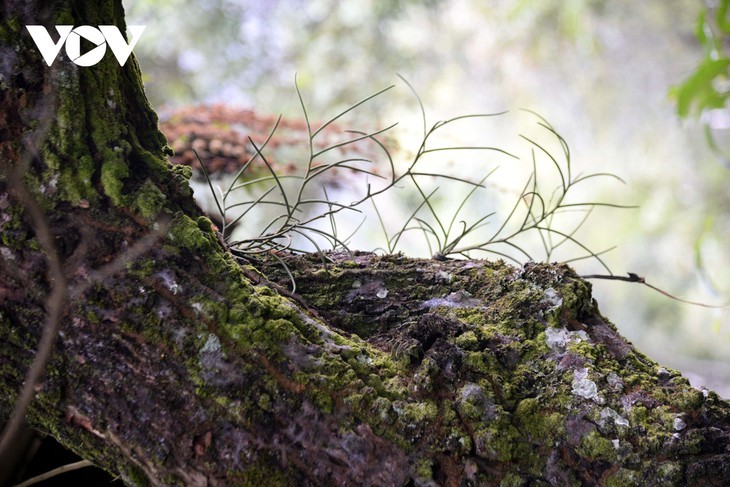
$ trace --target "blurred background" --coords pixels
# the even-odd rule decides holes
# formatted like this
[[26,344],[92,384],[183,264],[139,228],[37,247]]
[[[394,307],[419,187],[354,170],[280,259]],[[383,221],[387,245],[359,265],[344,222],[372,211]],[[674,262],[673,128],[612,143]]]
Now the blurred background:
[[[722,47],[711,43],[712,28],[697,21],[706,6],[702,1],[672,0],[426,0],[305,0],[126,0],[127,23],[147,25],[136,50],[151,103],[162,116],[184,106],[220,103],[293,119],[303,117],[294,84],[295,75],[311,119],[324,121],[390,84],[396,86],[339,120],[347,129],[372,130],[399,122],[389,134],[397,159],[411,160],[422,138],[423,122],[417,98],[398,75],[409,82],[424,104],[428,126],[458,115],[509,111],[500,117],[459,121],[441,130],[432,147],[463,145],[496,147],[515,155],[519,161],[496,151],[453,151],[429,154],[423,168],[476,181],[495,168],[483,191],[469,199],[457,218],[473,222],[494,211],[484,232],[499,228],[531,174],[533,149],[537,154],[538,180],[547,200],[561,179],[548,151],[565,171],[566,160],[558,140],[528,108],[546,119],[569,145],[572,174],[611,173],[626,182],[609,177],[587,179],[571,189],[571,200],[637,205],[638,209],[596,208],[574,237],[595,253],[617,246],[600,257],[615,275],[633,271],[676,297],[721,305],[730,301],[730,169],[721,151],[727,136],[727,115],[723,109],[726,78],[708,75],[708,68],[724,74],[728,65],[697,67],[717,60]],[[702,308],[679,303],[638,284],[598,280],[592,284],[602,312],[644,353],[666,366],[681,370],[696,386],[705,386],[730,398],[730,310]],[[418,194],[406,188],[379,205],[387,231],[394,232],[419,204]],[[437,181],[423,181],[427,191],[440,187],[431,202],[447,223],[469,189]],[[565,261],[585,256],[585,249],[568,244],[546,257],[538,234],[525,234],[519,244],[534,258]],[[386,246],[381,226],[371,212],[350,245],[366,251]],[[396,250],[421,257],[432,253],[420,232],[408,232]],[[580,274],[608,272],[595,258],[571,262]],[[565,233],[572,231],[583,214],[564,216]],[[355,228],[362,219],[342,216],[341,226]],[[472,257],[495,258],[489,254],[473,253]]]

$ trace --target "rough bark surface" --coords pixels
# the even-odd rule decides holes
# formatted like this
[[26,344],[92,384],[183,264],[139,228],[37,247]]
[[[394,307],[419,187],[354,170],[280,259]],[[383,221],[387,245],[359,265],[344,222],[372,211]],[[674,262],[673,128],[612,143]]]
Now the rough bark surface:
[[[332,254],[326,267],[315,256],[285,257],[296,276],[300,296],[287,296],[250,266],[240,266],[221,245],[207,218],[200,215],[191,197],[185,169],[172,167],[164,158],[164,140],[144,96],[136,62],[130,61],[122,69],[109,54],[97,67],[79,68],[64,59],[47,69],[23,27],[28,24],[125,25],[119,2],[33,1],[0,5],[0,155],[0,419],[8,416],[42,331],[47,297],[54,284],[47,276],[48,260],[8,175],[22,166],[24,184],[44,210],[61,257],[72,298],[66,305],[56,346],[27,421],[132,485],[730,485],[730,407],[712,392],[695,390],[678,373],[666,370],[633,349],[598,312],[588,285],[563,265],[532,264],[519,269],[501,263],[415,260],[398,257]],[[89,287],[95,273],[150,233],[162,216],[170,220],[169,231],[145,253]],[[282,271],[266,263],[257,265],[274,280]]]

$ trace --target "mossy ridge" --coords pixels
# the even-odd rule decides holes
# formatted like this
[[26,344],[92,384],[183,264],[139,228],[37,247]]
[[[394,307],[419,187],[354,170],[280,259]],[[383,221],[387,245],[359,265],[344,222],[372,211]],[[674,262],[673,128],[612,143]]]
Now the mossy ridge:
[[[567,270],[562,284],[552,281],[549,288],[562,297],[572,293],[582,312],[563,308],[539,293],[540,282],[510,284],[525,278],[519,269],[470,273],[497,278],[497,284],[477,283],[482,295],[498,299],[474,305],[469,296],[460,295],[428,307],[408,310],[412,324],[397,331],[409,333],[419,352],[406,362],[392,357],[382,336],[371,337],[371,343],[327,330],[267,288],[247,284],[243,271],[231,257],[216,249],[216,238],[206,219],[194,220],[181,215],[172,224],[168,239],[176,246],[164,245],[130,267],[129,271],[105,284],[106,292],[115,293],[114,301],[130,313],[119,325],[123,336],[143,335],[141,343],[156,344],[167,354],[186,358],[186,376],[197,385],[196,393],[203,401],[218,404],[220,417],[249,423],[272,415],[271,404],[288,404],[295,410],[310,401],[318,410],[332,414],[353,413],[351,418],[371,424],[376,433],[411,453],[417,475],[439,471],[420,463],[416,459],[446,451],[458,456],[488,459],[502,473],[480,478],[490,481],[535,478],[558,446],[575,441],[584,462],[612,462],[622,464],[621,478],[641,459],[663,447],[671,435],[672,406],[657,409],[651,404],[671,400],[677,388],[677,409],[688,406],[703,407],[704,398],[674,373],[668,372],[654,385],[646,377],[657,366],[632,352],[616,356],[616,344],[587,346],[602,337],[591,335],[602,325],[580,305],[591,297],[578,293]],[[209,369],[201,362],[201,352],[212,332],[221,341],[221,352],[229,356],[264,356],[280,377],[265,374],[255,360],[236,369],[250,378],[259,377],[259,385],[231,394],[230,386],[213,381],[225,370]],[[632,427],[642,431],[627,453],[617,449],[614,459],[607,447],[625,435],[608,423],[572,440],[569,432],[579,416],[598,424],[603,407],[611,407],[623,416],[621,400],[632,386],[644,391],[627,415]],[[590,379],[600,385],[602,403],[577,397],[571,390],[574,367],[587,367]],[[547,345],[545,331],[552,326],[582,331],[589,340],[577,341],[579,333],[557,350]],[[185,267],[198,260],[200,266],[219,266],[218,280],[199,284],[185,278]],[[158,313],[165,300],[180,308],[191,307],[195,312],[174,322]],[[397,266],[403,266],[405,275],[412,276],[412,266],[420,267],[421,277],[429,262],[400,260],[384,271],[397,273]],[[88,321],[98,327],[112,325],[90,299]],[[603,388],[611,371],[617,376],[625,391],[608,391]],[[458,401],[443,391],[466,389],[473,392]],[[156,301],[147,303],[139,286],[145,286]],[[300,371],[286,372],[290,363],[300,363]],[[699,452],[688,444],[682,454]],[[428,285],[406,279],[406,286]],[[316,374],[309,372],[307,363],[316,364]],[[285,388],[302,384],[299,393]],[[451,294],[451,287],[442,287],[440,292]]]
[[[119,328],[127,338],[141,333],[145,343],[158,344],[160,349],[186,360],[186,376],[197,385],[196,392],[204,402],[220,405],[216,414],[250,424],[272,415],[271,404],[288,404],[295,410],[310,401],[322,412],[332,414],[353,413],[351,418],[371,424],[376,434],[411,452],[416,476],[439,470],[416,459],[446,451],[458,456],[488,459],[502,473],[478,477],[489,481],[536,478],[558,445],[577,441],[577,451],[584,462],[612,462],[624,465],[617,475],[624,479],[638,460],[664,447],[672,433],[673,406],[653,409],[652,404],[672,400],[674,388],[678,390],[676,410],[688,406],[703,408],[705,398],[674,373],[665,373],[659,385],[648,379],[658,366],[636,353],[617,354],[617,344],[600,342],[593,329],[610,328],[590,304],[589,287],[574,285],[575,277],[565,268],[562,278],[544,283],[527,280],[528,273],[506,266],[477,262],[462,279],[474,279],[474,293],[452,296],[454,289],[466,288],[443,267],[428,269],[434,263],[405,259],[375,259],[376,272],[397,274],[386,285],[394,295],[407,294],[409,285],[428,289],[428,279],[438,279],[443,285],[432,287],[442,294],[431,306],[406,309],[411,325],[389,332],[409,333],[418,352],[405,362],[392,355],[382,335],[370,337],[371,345],[357,337],[327,331],[268,288],[248,284],[243,271],[230,255],[221,252],[207,218],[195,220],[181,215],[172,221],[168,243],[130,267],[127,276],[108,281],[105,291],[117,294],[113,301],[130,312]],[[603,386],[612,371],[626,389],[639,387],[643,392],[627,416],[639,440],[612,456],[607,447],[623,436],[610,423],[572,440],[569,431],[580,416],[598,424],[602,408],[610,406],[621,414],[621,391],[604,391]],[[280,377],[267,375],[255,360],[237,369],[261,384],[232,395],[228,385],[211,383],[221,371],[207,370],[199,355],[211,333],[220,338],[222,351],[227,355],[264,356]],[[600,384],[601,403],[576,397],[571,391],[572,368],[587,367],[590,380]],[[546,344],[546,329],[559,327],[586,332],[587,341],[576,336],[556,351]],[[185,278],[185,268],[195,262],[219,271],[217,280],[198,284]],[[179,308],[190,307],[196,311],[174,323],[158,314],[160,294]],[[439,391],[462,390],[469,385],[480,392],[461,403]],[[141,285],[157,296],[155,303],[133,301]],[[309,373],[306,364],[298,372],[286,373],[287,363],[316,363],[317,374]],[[559,306],[539,291],[546,283],[563,301]],[[99,309],[89,306],[88,322],[100,324]],[[327,272],[345,276],[351,264],[339,270],[335,262]],[[370,267],[362,261],[358,275],[367,280]],[[467,405],[476,397],[477,410],[485,411],[483,418]],[[694,454],[701,450],[687,444],[681,454]],[[435,296],[415,294],[424,303]],[[304,386],[295,393],[286,387]],[[326,296],[348,296],[346,291]]]
[[[215,383],[216,370],[206,370],[200,359],[200,351],[211,332],[220,338],[222,351],[231,356],[266,357],[266,362],[275,369],[280,367],[296,353],[311,354],[310,350],[294,350],[290,345],[308,341],[333,347],[337,353],[314,354],[310,359],[318,362],[318,374],[292,374],[287,380],[294,384],[311,385],[311,401],[321,409],[331,409],[335,402],[359,408],[362,401],[344,393],[348,391],[362,391],[367,383],[371,383],[369,396],[377,396],[377,390],[386,390],[381,378],[373,373],[369,362],[385,364],[384,360],[373,359],[365,344],[327,333],[304,318],[290,304],[267,288],[248,285],[241,269],[229,255],[212,250],[216,238],[206,220],[195,221],[183,215],[173,221],[169,234],[170,242],[175,244],[173,253],[170,245],[163,245],[148,257],[132,264],[124,275],[109,279],[96,293],[109,294],[105,297],[91,298],[85,306],[87,310],[87,322],[97,328],[118,329],[122,338],[156,346],[166,355],[186,360],[188,377],[197,385],[197,392],[203,400],[227,406],[228,411],[218,411],[223,417],[243,419],[248,422],[266,415],[267,406],[259,400],[265,395],[274,398],[276,404],[290,403],[294,407],[303,400],[282,390],[282,379],[275,379],[253,366],[242,364],[236,369],[238,373],[251,375],[248,380],[261,380],[261,385],[244,389],[242,394],[233,394],[224,386],[223,393]],[[184,266],[178,267],[175,263],[196,262],[205,267],[220,270],[217,281],[199,284],[185,278]],[[117,326],[94,304],[97,300],[118,309],[125,309],[124,318]],[[179,320],[174,319],[174,309],[189,306],[196,312]],[[353,373],[341,374],[351,367]],[[357,379],[358,371],[366,381]],[[385,376],[397,373],[395,369]]]
[[[502,462],[504,480],[516,473],[523,480],[539,478],[550,456],[564,445],[575,447],[582,462],[622,466],[614,475],[624,479],[630,471],[635,478],[651,479],[641,471],[659,451],[676,441],[684,445],[682,454],[698,454],[690,438],[677,440],[677,431],[671,426],[679,411],[693,410],[694,417],[707,407],[706,397],[674,371],[662,371],[658,365],[631,347],[600,314],[592,298],[590,284],[579,279],[567,266],[529,263],[523,270],[488,262],[459,263],[464,269],[446,286],[439,286],[439,280],[414,279],[414,267],[420,276],[445,272],[442,263],[392,256],[328,254],[326,270],[314,255],[286,260],[306,298],[329,274],[329,292],[319,293],[319,313],[338,324],[337,310],[350,316],[349,330],[369,329],[356,322],[370,318],[353,299],[349,299],[353,280],[368,281],[390,274],[388,289],[397,296],[417,296],[387,310],[399,318],[391,324],[401,338],[429,327],[422,318],[434,311],[452,332],[443,336],[450,353],[436,352],[438,342],[423,346],[406,361],[408,379],[405,384],[413,399],[438,396],[441,384],[448,390],[459,390],[470,384],[482,394],[481,410],[491,411],[489,420],[474,418],[474,409],[465,404],[453,408],[453,398],[435,402],[438,420],[428,425],[433,438],[443,438],[445,426],[468,432],[467,441],[490,459]],[[413,302],[447,298],[452,289],[474,290],[473,295],[486,301],[476,306],[459,306],[459,299],[422,309]],[[573,371],[584,368],[588,371],[586,380],[595,383],[598,390],[593,398],[576,394]],[[547,346],[545,330],[565,330],[569,339],[562,345]],[[683,478],[670,460],[662,469],[661,478],[674,485]],[[456,355],[462,365],[456,376],[442,368]],[[367,339],[378,348],[389,349],[382,332]],[[420,448],[432,453],[445,445],[429,444],[428,437],[421,439]],[[411,415],[395,414],[396,424],[407,429]],[[379,401],[375,408],[381,416],[389,417],[388,406]],[[274,265],[264,266],[264,272],[277,277],[280,271]],[[434,289],[432,296],[420,295],[418,289]],[[453,411],[461,420],[443,422]],[[392,351],[403,349],[400,343],[392,342]],[[410,410],[397,403],[389,407]],[[404,363],[395,358],[393,366]]]

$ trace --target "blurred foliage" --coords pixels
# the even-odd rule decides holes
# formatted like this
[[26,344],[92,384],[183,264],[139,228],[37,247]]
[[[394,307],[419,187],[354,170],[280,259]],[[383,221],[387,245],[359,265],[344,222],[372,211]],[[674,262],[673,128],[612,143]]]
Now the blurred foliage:
[[730,43],[730,19],[728,15],[730,7],[730,0],[720,0],[708,4],[700,13],[696,22],[695,35],[702,48],[703,56],[696,68],[682,83],[671,88],[669,93],[676,101],[677,112],[681,118],[695,117],[701,119],[708,145],[723,161],[725,165],[730,166],[730,155],[716,136],[716,131],[730,129],[730,112],[728,108],[728,98],[730,98],[730,59],[727,54]]
[[730,42],[730,19],[728,19],[728,9],[730,5],[730,0],[720,0],[719,4],[713,7],[706,7],[699,15],[695,32],[698,40],[703,48],[704,56],[694,72],[684,81],[679,85],[673,88],[671,92],[676,98],[678,114],[682,117],[697,115],[710,110],[725,108],[730,93],[728,89],[730,61],[727,54],[725,46]]
[[[720,157],[726,166],[730,167],[730,154],[724,144],[730,124],[730,108],[727,103],[730,98],[730,17],[730,0],[708,1],[705,7],[701,9],[697,17],[694,33],[702,52],[702,58],[692,72],[679,84],[672,87],[669,92],[671,97],[675,100],[677,114],[683,119],[700,119],[707,144],[714,154]],[[712,206],[708,206],[694,246],[694,260],[699,277],[708,289],[713,290],[717,294],[727,291],[727,287],[720,284],[709,269],[704,257],[706,247],[718,244],[717,225],[726,226],[730,209],[725,184],[711,184],[706,186]],[[711,171],[713,181],[727,181],[727,174]],[[716,319],[713,324],[713,328],[717,333],[721,328],[721,321]]]
[[[310,90],[322,86],[321,79],[314,80],[320,72],[324,77],[337,77],[338,83],[326,83],[327,90],[316,93],[313,108],[331,107],[336,103],[344,106],[363,93],[391,83],[396,73],[386,68],[396,66],[406,71],[421,61],[430,46],[415,43],[408,49],[395,49],[401,32],[394,26],[405,17],[424,15],[424,29],[428,29],[430,20],[438,17],[441,0],[408,0],[343,2],[336,0],[243,0],[211,0],[200,2],[177,0],[142,0],[127,2],[128,17],[148,26],[145,42],[134,51],[142,61],[148,95],[154,105],[200,102],[225,102],[264,107],[290,95],[293,84],[293,73],[299,70],[298,82],[302,89]],[[433,70],[438,70],[438,59],[434,59]],[[370,74],[365,80],[362,73]]]

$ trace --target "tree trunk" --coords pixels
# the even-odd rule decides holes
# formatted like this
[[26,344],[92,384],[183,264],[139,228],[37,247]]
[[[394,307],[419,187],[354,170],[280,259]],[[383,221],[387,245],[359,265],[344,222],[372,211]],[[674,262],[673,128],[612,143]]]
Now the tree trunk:
[[[65,279],[66,289],[55,348],[27,416],[28,423],[132,485],[730,485],[730,407],[712,392],[695,390],[678,373],[662,368],[635,350],[598,311],[587,284],[564,265],[530,264],[520,268],[487,261],[429,261],[390,256],[332,254],[326,267],[315,256],[284,256],[294,272],[300,294],[295,296],[230,256],[192,199],[185,170],[165,161],[165,141],[143,93],[138,66],[132,57],[122,68],[110,53],[95,67],[79,67],[61,57],[48,69],[24,26],[31,24],[116,25],[125,30],[120,2],[38,1],[4,3],[0,25],[0,231],[0,420],[9,417],[50,316],[51,297]],[[263,261],[261,271],[275,281],[283,271]],[[44,246],[43,230],[50,230],[58,258]],[[52,278],[56,259],[64,279]],[[45,218],[40,220],[31,208],[41,209]],[[155,225],[165,229],[156,241]]]

